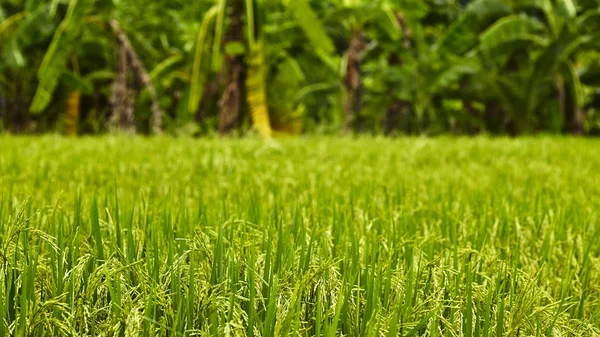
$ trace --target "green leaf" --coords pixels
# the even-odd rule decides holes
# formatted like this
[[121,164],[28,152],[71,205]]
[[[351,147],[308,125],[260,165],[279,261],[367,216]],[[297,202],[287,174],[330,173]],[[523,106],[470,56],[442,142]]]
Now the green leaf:
[[432,93],[435,93],[446,88],[448,88],[456,84],[464,75],[476,73],[476,69],[472,66],[460,64],[456,64],[446,68],[436,76],[434,80],[427,89]]
[[580,79],[583,84],[587,86],[598,87],[600,87],[600,64],[595,65],[588,68],[580,75]]
[[99,81],[109,81],[113,80],[115,75],[114,71],[104,69],[106,70],[100,70],[88,73],[85,77],[85,80],[90,82]]
[[565,82],[568,86],[572,93],[575,98],[575,103],[577,108],[583,107],[585,98],[584,93],[580,79],[577,73],[576,73],[574,65],[570,62],[565,62],[563,67],[563,71],[562,71]]
[[47,41],[47,38],[53,34],[56,27],[48,13],[48,9],[47,6],[43,5],[30,12],[19,26],[15,34],[18,39],[20,44],[26,46]]
[[576,19],[577,24],[576,24],[579,30],[585,32],[593,32],[600,33],[600,7],[599,9],[591,10],[587,11]]
[[379,11],[377,19],[376,18],[377,23],[381,28],[392,40],[396,41],[400,39],[402,31],[402,29],[400,25],[392,8],[388,6],[384,6],[381,11]]
[[212,63],[212,70],[217,72],[221,65],[221,46],[224,27],[224,22],[225,14],[227,6],[227,0],[218,0],[218,11],[216,24],[215,31],[215,37],[213,42],[213,46]]
[[94,90],[92,83],[87,78],[83,78],[69,71],[65,71],[61,77],[61,81],[71,90],[75,90],[79,91],[83,94],[92,94]]
[[66,63],[70,52],[74,43],[79,35],[84,23],[84,19],[93,9],[95,4],[95,0],[71,0],[66,15],[54,35],[51,43],[38,70],[38,77],[39,83],[30,109],[32,113],[40,113],[47,107],[51,100],[55,89],[61,76],[66,68]]
[[24,19],[26,17],[26,13],[24,12],[19,12],[6,19],[3,18],[0,22],[0,43],[2,40],[4,35],[8,36],[12,31],[13,31],[20,21]]
[[426,1],[402,0],[397,0],[398,5],[397,8],[401,8],[403,12],[407,17],[411,17],[417,19],[422,18],[426,16],[430,9],[430,8]]
[[505,1],[499,0],[479,0],[469,4],[465,10],[468,15],[474,15],[479,18],[484,19],[493,16],[499,16],[508,15],[512,10],[510,6]]
[[512,15],[499,20],[482,34],[480,35],[481,47],[484,50],[494,50],[503,47],[505,47],[518,41],[526,41],[543,46],[547,44],[546,40],[535,33],[543,31],[544,27],[542,23],[527,16],[521,15]]
[[164,60],[157,65],[150,73],[150,77],[153,82],[167,70],[171,67],[183,60],[183,56],[180,54],[176,54]]
[[566,19],[570,19],[574,18],[577,14],[575,3],[571,0],[557,0],[556,5],[558,9],[558,13]]
[[207,38],[209,27],[214,21],[218,12],[219,7],[216,5],[209,9],[209,10],[205,15],[200,28],[197,39],[196,44],[193,67],[192,69],[191,90],[188,108],[188,113],[193,113],[197,110],[201,100],[202,90],[205,78],[204,78],[202,69],[202,58]]
[[478,35],[482,28],[482,24],[488,20],[510,13],[510,7],[499,0],[480,0],[472,3],[465,9],[465,13],[448,28],[448,32],[439,41],[437,47],[440,52],[458,55],[464,54],[477,44]]
[[522,0],[517,3],[516,9],[519,10],[536,9],[544,13],[545,18],[548,25],[550,29],[553,34],[558,34],[560,27],[558,18],[555,14],[555,9],[551,1],[552,0]]
[[90,207],[90,217],[92,229],[92,235],[94,240],[94,244],[96,252],[96,256],[97,260],[104,261],[104,254],[102,237],[99,220],[98,208],[96,199],[94,198]]
[[225,53],[230,56],[237,56],[245,54],[246,50],[245,46],[242,42],[238,41],[231,41],[233,42],[228,42],[225,46]]
[[14,65],[21,68],[25,66],[25,59],[18,45],[17,40],[14,38],[10,40],[10,42],[6,45],[7,47],[6,54],[8,59],[6,64],[13,65]]
[[25,9],[27,12],[31,12],[33,11],[40,6],[41,2],[42,4],[41,0],[26,0],[25,3]]
[[286,2],[288,8],[308,38],[315,47],[327,53],[331,53],[335,51],[333,43],[329,37],[316,14],[312,9],[308,1],[309,0],[290,0]]
[[39,84],[30,109],[32,113],[40,113],[47,107],[51,100],[55,89],[62,74],[66,68],[66,64],[69,51],[68,46],[67,37],[64,37],[65,26],[61,25],[58,29],[38,71]]

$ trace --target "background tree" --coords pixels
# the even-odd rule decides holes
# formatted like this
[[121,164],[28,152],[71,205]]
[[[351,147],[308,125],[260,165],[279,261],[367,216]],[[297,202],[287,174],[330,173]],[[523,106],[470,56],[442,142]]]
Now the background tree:
[[63,1],[13,0],[0,3],[0,114],[3,130],[17,132],[42,132],[60,130],[68,134],[101,133],[117,128],[129,132],[202,135],[214,132],[225,134],[254,130],[266,137],[283,133],[315,132],[336,133],[340,131],[394,134],[486,133],[503,134],[552,133],[593,134],[599,132],[599,2],[595,0],[479,0],[469,1],[447,0],[330,0],[216,0],[192,2],[176,0],[141,1],[77,0]]

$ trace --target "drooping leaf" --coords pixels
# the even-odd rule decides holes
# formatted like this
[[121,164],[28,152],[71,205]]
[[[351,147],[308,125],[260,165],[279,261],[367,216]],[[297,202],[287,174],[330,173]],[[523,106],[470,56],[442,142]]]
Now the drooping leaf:
[[553,34],[558,34],[560,29],[559,20],[558,19],[559,17],[555,15],[556,10],[551,0],[522,0],[516,3],[516,9],[524,11],[522,10],[534,9],[543,13],[547,24]]
[[525,91],[525,95],[527,102],[523,112],[528,115],[531,115],[537,107],[538,102],[541,98],[538,91],[548,87],[548,83],[553,80],[557,70],[562,63],[566,61],[576,49],[590,39],[586,36],[575,37],[566,30],[543,50],[535,60],[533,67],[526,84]]
[[589,33],[595,32],[600,34],[600,8],[596,9],[587,11],[582,15],[576,19],[576,25],[579,31]]
[[459,55],[464,53],[476,45],[477,38],[476,27],[476,20],[472,15],[466,14],[461,17],[448,29],[448,33],[443,37],[440,40],[438,47],[439,53],[451,53]]
[[25,67],[25,58],[21,51],[15,38],[13,38],[3,45],[4,49],[3,50],[3,59],[4,65],[15,67]]
[[47,5],[43,5],[34,9],[32,12],[28,13],[25,19],[19,26],[15,33],[16,37],[19,41],[20,45],[25,46],[45,41],[53,33],[56,28],[49,15]]
[[306,77],[300,66],[300,65],[297,60],[287,53],[284,53],[284,57],[285,63],[290,70],[292,70],[287,73],[294,75],[292,76],[287,76],[287,77],[292,79],[296,81],[294,82],[302,82],[306,80]]
[[85,80],[90,82],[99,81],[109,81],[113,80],[115,75],[114,71],[106,69],[102,70],[99,70],[91,72],[85,75]]
[[51,100],[55,89],[61,76],[65,69],[69,51],[68,38],[64,36],[66,28],[63,24],[59,27],[38,71],[38,77],[39,81],[37,90],[30,108],[31,112],[36,113],[40,113],[47,107]]
[[66,67],[67,60],[73,44],[79,35],[81,30],[84,25],[84,19],[93,9],[95,4],[95,0],[70,0],[66,15],[54,35],[51,43],[38,70],[38,77],[39,83],[30,110],[34,113],[39,113],[47,107],[51,100],[55,89],[62,74]]
[[477,69],[472,66],[464,64],[456,64],[445,68],[439,73],[437,75],[430,85],[428,89],[431,93],[435,93],[445,88],[449,88],[457,83],[464,75],[476,73]]
[[34,11],[35,9],[39,7],[42,2],[41,0],[26,0],[25,3],[25,11],[30,12]]
[[333,43],[329,37],[316,14],[311,7],[308,0],[288,0],[286,3],[288,8],[308,38],[315,47],[327,53],[332,53],[334,49]]
[[221,57],[221,49],[222,39],[224,27],[225,18],[225,14],[227,6],[227,0],[218,0],[217,7],[218,5],[218,10],[216,22],[215,27],[215,37],[213,42],[212,53],[212,71],[218,71],[221,66],[222,62]]
[[70,89],[78,92],[81,94],[92,94],[94,89],[93,85],[89,79],[81,77],[67,70],[66,72],[62,74],[61,79],[62,83],[66,85]]
[[556,6],[558,10],[558,12],[562,17],[566,19],[570,19],[574,18],[577,14],[577,12],[575,4],[572,0],[557,0],[556,2]]
[[25,12],[19,12],[6,19],[2,19],[2,21],[0,21],[0,42],[2,42],[4,37],[4,36],[8,36],[15,28],[18,24],[19,22],[25,18],[26,14]]
[[180,54],[176,54],[164,60],[157,65],[150,73],[150,78],[153,82],[167,70],[178,63],[183,60],[183,56]]
[[376,17],[376,21],[379,26],[386,33],[388,37],[395,41],[399,40],[402,33],[402,29],[391,6],[383,6]]
[[436,48],[442,53],[446,53],[458,55],[464,54],[477,44],[478,35],[482,28],[482,24],[491,19],[505,15],[510,12],[510,7],[499,0],[479,0],[472,3],[466,8],[465,13],[448,28],[448,31],[440,40]]
[[565,82],[575,98],[575,103],[577,108],[583,107],[585,98],[580,78],[576,72],[574,65],[570,62],[565,62],[563,66],[563,70],[562,72]]
[[543,24],[536,20],[530,17],[522,15],[513,15],[501,19],[480,35],[481,48],[485,50],[493,50],[504,47],[519,41],[525,41],[540,45],[546,45],[547,41],[541,36],[536,34],[544,29]]
[[210,25],[214,22],[219,9],[220,8],[216,5],[211,7],[205,15],[198,33],[195,50],[191,82],[191,89],[188,107],[188,112],[193,114],[197,110],[201,100],[202,90],[205,78],[204,79],[202,68],[203,55],[205,47],[207,43],[207,36]]
[[402,0],[396,0],[397,8],[400,8],[404,14],[408,17],[413,17],[411,18],[419,19],[427,15],[430,9],[430,8],[426,1]]

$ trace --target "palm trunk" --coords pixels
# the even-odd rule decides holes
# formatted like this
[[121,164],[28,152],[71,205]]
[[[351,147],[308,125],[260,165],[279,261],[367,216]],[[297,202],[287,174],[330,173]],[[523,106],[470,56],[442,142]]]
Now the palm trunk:
[[81,94],[79,90],[72,91],[67,100],[66,108],[65,113],[65,134],[69,136],[73,136],[77,135],[78,131],[79,118],[80,114],[80,100]]
[[[240,116],[242,97],[242,89],[244,81],[243,75],[245,71],[245,65],[243,56],[239,55],[235,56],[229,55],[225,55],[225,62],[223,70],[224,74],[225,88],[219,103],[219,134],[226,134],[232,131],[238,123]],[[243,25],[242,18],[244,11],[242,0],[234,0],[229,2],[231,13],[230,18],[231,22],[224,41],[224,45],[231,42],[243,42]]]
[[346,91],[345,104],[344,102],[345,120],[345,132],[348,133],[352,132],[356,116],[360,113],[362,102],[362,88],[361,69],[360,54],[364,47],[362,39],[362,32],[358,29],[354,29],[352,35],[349,46],[349,47],[346,53],[347,61],[344,83]]

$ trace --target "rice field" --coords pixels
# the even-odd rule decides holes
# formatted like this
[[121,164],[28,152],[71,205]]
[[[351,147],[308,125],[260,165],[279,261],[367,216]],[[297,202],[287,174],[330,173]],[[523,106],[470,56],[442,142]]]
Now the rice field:
[[509,139],[416,138],[388,139],[304,138],[266,142],[251,139],[95,138],[68,139],[50,136],[38,138],[0,136],[0,336],[434,336],[600,336],[600,141],[588,139],[539,138]]

